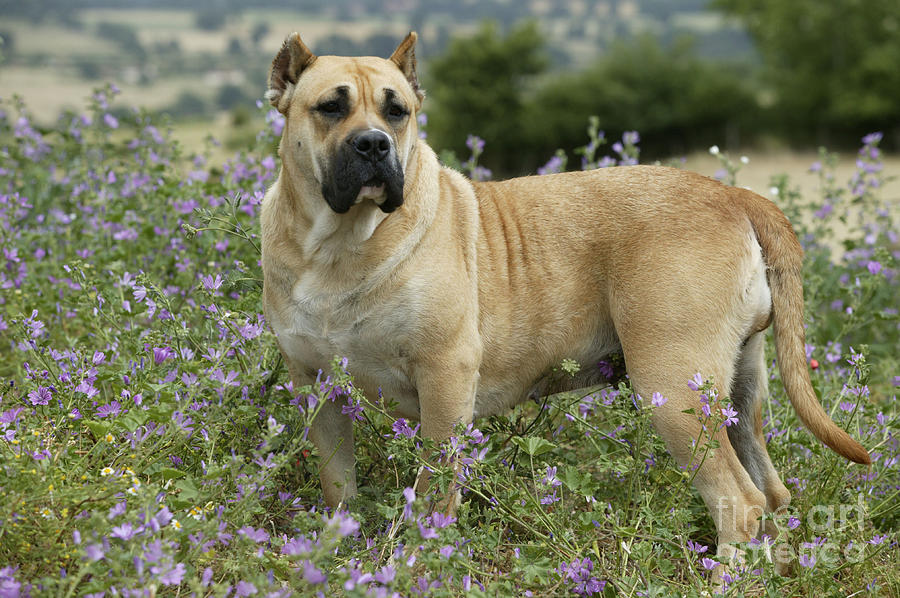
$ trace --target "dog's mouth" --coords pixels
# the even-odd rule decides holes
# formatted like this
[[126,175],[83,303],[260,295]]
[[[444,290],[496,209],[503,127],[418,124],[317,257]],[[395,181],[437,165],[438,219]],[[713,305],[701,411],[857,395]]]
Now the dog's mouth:
[[363,183],[360,189],[355,200],[357,204],[365,200],[370,199],[374,201],[376,205],[381,205],[387,198],[385,182],[376,177],[373,177]]
[[390,155],[374,162],[361,158],[350,144],[341,144],[325,174],[322,184],[323,197],[334,212],[341,214],[346,213],[354,206],[370,200],[384,213],[391,213],[403,204],[404,175],[395,151],[391,150]]

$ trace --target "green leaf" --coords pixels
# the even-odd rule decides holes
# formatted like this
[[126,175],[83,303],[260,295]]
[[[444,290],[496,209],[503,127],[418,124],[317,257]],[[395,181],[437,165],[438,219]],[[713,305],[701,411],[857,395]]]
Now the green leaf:
[[115,423],[119,426],[129,431],[133,431],[145,423],[148,418],[148,412],[140,410],[133,410],[118,418]]
[[107,422],[102,422],[89,420],[85,420],[84,423],[90,430],[93,435],[98,439],[105,437],[109,431],[111,425]]
[[186,476],[186,472],[176,469],[167,467],[160,470],[159,474],[162,478],[165,481],[182,478]]
[[664,577],[670,577],[674,576],[675,572],[675,567],[674,563],[670,559],[662,558],[657,561],[657,566]]
[[592,479],[589,473],[579,471],[576,467],[568,466],[563,470],[562,480],[570,491],[574,492],[581,495],[587,495],[592,493],[584,491],[589,488]]
[[152,407],[146,412],[149,419],[158,423],[166,423],[170,421],[172,414],[175,410],[174,406],[165,403],[161,403]]
[[193,479],[185,477],[174,483],[174,487],[180,491],[176,496],[172,497],[171,504],[178,509],[184,509],[198,502],[199,491],[194,483]]
[[542,438],[536,437],[514,437],[512,440],[513,443],[529,455],[533,457],[546,453],[556,448],[556,445]]

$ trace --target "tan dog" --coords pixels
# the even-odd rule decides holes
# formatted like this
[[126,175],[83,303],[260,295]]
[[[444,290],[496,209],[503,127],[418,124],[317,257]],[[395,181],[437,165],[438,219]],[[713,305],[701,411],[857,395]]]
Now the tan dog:
[[[683,466],[690,458],[694,441],[705,442],[697,416],[702,404],[686,383],[699,371],[730,398],[739,414],[739,424],[713,433],[720,446],[705,460],[694,480],[717,525],[720,556],[732,556],[730,544],[748,541],[759,532],[758,516],[786,506],[791,498],[767,455],[761,422],[761,403],[767,392],[763,331],[773,321],[779,365],[788,395],[805,425],[830,448],[857,463],[870,463],[868,453],[825,415],[812,389],[805,361],[800,246],[786,217],[768,200],[687,171],[638,165],[476,184],[438,163],[432,149],[418,137],[415,117],[423,98],[417,82],[414,52],[416,35],[411,32],[390,58],[314,56],[296,33],[289,37],[273,62],[267,98],[287,117],[280,148],[282,171],[264,199],[262,215],[264,306],[296,388],[309,382],[337,356],[347,356],[356,383],[372,398],[380,391],[398,402],[398,416],[420,420],[424,437],[447,439],[455,425],[499,412],[523,400],[564,357],[591,366],[611,352],[622,351],[634,389],[646,400],[659,391],[669,402],[653,410],[653,423],[674,458]],[[356,492],[353,427],[339,404],[325,403],[309,434],[323,460],[321,477],[326,503],[333,507]],[[575,386],[601,378],[588,366]]]

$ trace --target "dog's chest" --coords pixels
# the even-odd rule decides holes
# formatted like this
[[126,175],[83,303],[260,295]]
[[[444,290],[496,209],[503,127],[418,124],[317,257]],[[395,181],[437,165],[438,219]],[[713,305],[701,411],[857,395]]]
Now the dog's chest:
[[283,351],[289,355],[291,360],[308,368],[327,370],[335,357],[347,358],[356,383],[371,399],[381,393],[397,401],[399,414],[409,417],[417,417],[418,401],[415,389],[410,380],[410,346],[417,332],[413,327],[417,319],[409,311],[416,308],[401,294],[380,302],[350,292],[342,295],[311,293],[308,286],[298,282],[294,287],[293,297],[289,305],[273,318],[272,325]]

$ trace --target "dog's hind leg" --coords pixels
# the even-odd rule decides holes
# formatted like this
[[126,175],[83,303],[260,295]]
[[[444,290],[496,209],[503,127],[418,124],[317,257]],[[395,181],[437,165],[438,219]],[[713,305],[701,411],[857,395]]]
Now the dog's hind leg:
[[[661,333],[652,343],[631,343],[627,337],[622,338],[628,371],[635,388],[649,408],[652,393],[659,391],[668,401],[658,407],[653,407],[652,421],[670,453],[679,465],[694,476],[694,483],[715,522],[718,538],[717,556],[724,564],[742,556],[737,545],[748,542],[758,534],[759,522],[766,505],[766,495],[757,487],[731,443],[724,426],[714,427],[715,418],[705,416],[701,393],[690,389],[688,383],[698,370],[704,378],[713,379],[721,397],[730,386],[733,373],[733,344],[713,341],[702,347],[686,347],[683,339],[663,338]],[[707,408],[715,416],[720,406],[714,399]],[[721,577],[721,568],[716,575]]]
[[[767,375],[764,353],[764,332],[757,332],[748,338],[741,347],[731,388],[731,400],[738,413],[738,423],[727,428],[728,437],[740,461],[755,484],[766,496],[766,513],[774,513],[784,509],[790,504],[791,496],[774,467],[768,454],[762,427],[762,404],[768,393]],[[774,540],[779,532],[772,521],[767,520],[760,532],[767,534]]]

